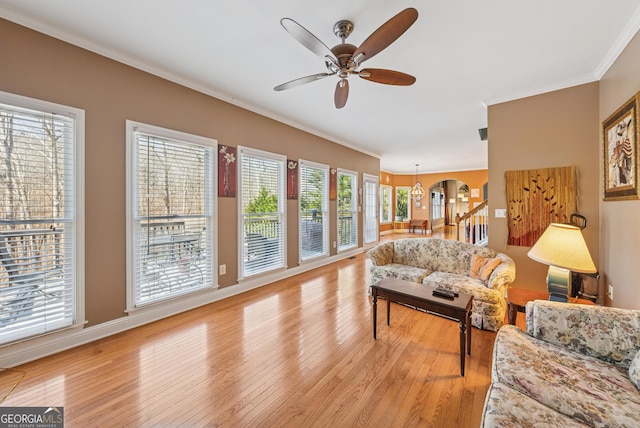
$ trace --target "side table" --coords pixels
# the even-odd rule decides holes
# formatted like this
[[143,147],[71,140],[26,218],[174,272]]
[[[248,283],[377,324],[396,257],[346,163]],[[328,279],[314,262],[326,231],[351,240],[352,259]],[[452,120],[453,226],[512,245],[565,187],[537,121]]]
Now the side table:
[[404,221],[393,221],[393,230],[394,234],[397,233],[403,233],[404,225]]
[[[507,293],[508,311],[508,320],[509,324],[515,325],[517,312],[524,312],[527,302],[535,300],[548,300],[549,296],[548,292],[544,291],[539,291],[517,288],[509,288]],[[573,303],[589,305],[594,305],[594,303],[590,300],[569,297],[569,303]]]

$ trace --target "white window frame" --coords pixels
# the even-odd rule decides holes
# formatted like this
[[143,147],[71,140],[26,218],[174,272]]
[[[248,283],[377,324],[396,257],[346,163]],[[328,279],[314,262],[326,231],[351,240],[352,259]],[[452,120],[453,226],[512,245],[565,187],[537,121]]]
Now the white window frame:
[[[390,224],[393,220],[393,215],[394,211],[393,208],[393,190],[392,186],[386,185],[380,185],[380,224]],[[384,208],[384,193],[388,193],[387,209],[388,215],[388,219],[383,218]]]
[[68,270],[65,264],[65,272],[71,273],[71,293],[70,297],[71,314],[62,321],[54,323],[47,323],[18,331],[14,328],[10,330],[9,335],[0,335],[0,346],[17,341],[41,337],[50,333],[61,332],[65,330],[82,328],[85,323],[85,278],[84,265],[85,261],[84,218],[84,182],[85,114],[83,110],[41,100],[4,92],[0,92],[0,103],[18,109],[27,109],[39,113],[64,116],[73,120],[73,136],[71,146],[71,159],[68,166],[72,173],[70,177],[72,204],[65,204],[64,220],[66,236],[71,236],[71,253],[68,258],[70,266]]
[[[279,270],[287,269],[287,212],[286,208],[287,204],[286,186],[287,172],[287,160],[286,156],[243,146],[238,146],[237,182],[238,194],[237,200],[238,214],[238,281]],[[245,221],[245,215],[243,211],[243,192],[246,185],[243,180],[243,171],[244,155],[257,157],[276,162],[281,165],[277,185],[278,186],[277,193],[278,205],[277,220],[281,226],[281,235],[278,240],[277,244],[281,252],[281,259],[279,264],[273,264],[270,269],[247,274],[245,272],[245,239],[244,235]]]
[[[213,139],[138,122],[126,120],[126,144],[127,148],[126,167],[126,176],[127,264],[127,312],[132,312],[148,306],[172,301],[194,293],[217,287],[217,248],[216,225],[217,199],[213,193],[217,187],[217,141]],[[202,257],[208,258],[204,264],[210,266],[209,272],[202,272],[202,283],[190,289],[185,286],[176,287],[176,292],[144,302],[136,300],[136,277],[137,265],[136,260],[140,259],[136,236],[139,229],[136,225],[143,217],[138,218],[137,169],[136,132],[151,135],[156,138],[169,140],[178,143],[208,148],[211,154],[209,161],[205,166],[209,177],[205,176],[205,194],[210,198],[202,215],[204,219],[205,227],[201,237],[205,242],[206,248]]]
[[[338,252],[340,252],[355,248],[358,246],[359,233],[358,210],[358,199],[359,195],[358,186],[358,173],[354,171],[338,168],[337,173],[337,194],[338,201],[336,201],[337,218],[338,224],[336,229],[337,231],[337,242]],[[353,242],[347,243],[349,244],[340,245],[340,209],[339,202],[340,194],[339,196],[340,176],[342,175],[347,175],[352,176],[352,210],[351,210]]]
[[[299,204],[299,262],[304,262],[322,257],[329,257],[329,227],[330,223],[329,216],[329,190],[330,170],[328,165],[318,163],[300,159],[298,163],[299,187],[298,185],[299,192],[298,196]],[[303,180],[306,175],[302,173],[302,169],[306,167],[322,171],[324,180],[322,184],[321,207],[320,213],[322,236],[322,252],[304,258],[303,251],[306,242],[309,238],[306,233],[308,230],[308,214],[304,212],[302,206],[304,185]]]
[[409,221],[411,218],[412,199],[409,193],[411,188],[410,186],[396,186],[395,189],[395,201],[394,218],[398,216],[397,212],[398,202],[398,194],[400,190],[406,190],[407,192],[407,217],[403,217],[402,221]]

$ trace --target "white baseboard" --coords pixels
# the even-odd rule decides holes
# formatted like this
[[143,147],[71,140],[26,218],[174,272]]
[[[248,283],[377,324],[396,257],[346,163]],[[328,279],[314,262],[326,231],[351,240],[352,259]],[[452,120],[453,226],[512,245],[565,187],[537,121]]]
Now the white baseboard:
[[332,263],[363,253],[362,247],[340,253],[336,255],[304,263],[296,267],[264,275],[254,279],[244,280],[240,283],[219,289],[212,288],[181,297],[175,300],[139,309],[116,319],[85,328],[78,326],[55,332],[34,338],[6,345],[1,348],[0,367],[13,367],[66,350],[152,322],[242,293]]

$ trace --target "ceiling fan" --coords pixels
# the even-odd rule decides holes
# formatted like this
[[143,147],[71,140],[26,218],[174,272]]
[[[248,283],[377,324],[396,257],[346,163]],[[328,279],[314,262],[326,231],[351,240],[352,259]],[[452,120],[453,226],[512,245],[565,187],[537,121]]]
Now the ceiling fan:
[[417,20],[418,14],[417,10],[413,8],[407,8],[388,20],[369,36],[359,47],[345,43],[345,39],[352,33],[354,27],[352,22],[347,20],[338,21],[334,26],[334,33],[343,42],[330,49],[321,41],[309,31],[292,19],[288,18],[281,19],[281,25],[301,44],[325,60],[327,72],[312,75],[292,80],[275,87],[274,91],[281,91],[312,82],[334,75],[339,77],[334,96],[335,107],[339,109],[345,106],[349,91],[348,76],[357,75],[363,79],[382,84],[409,86],[415,82],[415,77],[398,71],[373,68],[358,69],[361,64],[386,48],[398,38]]

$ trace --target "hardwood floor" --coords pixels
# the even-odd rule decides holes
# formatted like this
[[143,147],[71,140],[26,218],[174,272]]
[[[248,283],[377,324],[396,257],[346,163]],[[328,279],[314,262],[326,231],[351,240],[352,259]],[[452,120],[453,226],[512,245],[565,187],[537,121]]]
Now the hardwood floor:
[[[372,304],[367,292],[368,278],[364,254],[279,282],[21,366],[27,376],[1,405],[6,406],[64,406],[66,427],[209,426],[242,427],[346,427],[367,426],[478,427],[489,380],[494,333],[473,329],[471,357],[467,357],[465,377],[460,377],[458,323],[392,303],[390,327],[380,321],[377,341],[372,338]],[[7,392],[20,373],[9,371],[0,373],[0,397]],[[378,305],[378,320],[386,319],[386,304]],[[411,236],[405,234],[383,239]]]

